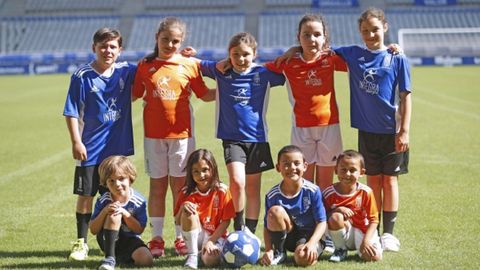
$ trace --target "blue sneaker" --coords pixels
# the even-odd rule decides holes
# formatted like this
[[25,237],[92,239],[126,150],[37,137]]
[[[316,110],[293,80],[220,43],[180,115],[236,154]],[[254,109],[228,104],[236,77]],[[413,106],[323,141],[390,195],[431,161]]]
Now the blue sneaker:
[[114,270],[115,268],[116,262],[115,257],[111,256],[108,256],[101,261],[101,265],[99,266],[98,270]]
[[335,249],[334,253],[333,254],[330,258],[329,260],[333,262],[340,262],[345,260],[347,256],[347,250],[345,249]]

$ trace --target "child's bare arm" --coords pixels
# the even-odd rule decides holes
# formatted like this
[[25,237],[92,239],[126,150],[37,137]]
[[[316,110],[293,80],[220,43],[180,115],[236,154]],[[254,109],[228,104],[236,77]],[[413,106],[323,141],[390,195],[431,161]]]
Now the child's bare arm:
[[201,101],[202,100],[206,102],[209,102],[215,100],[216,96],[216,90],[215,88],[211,88],[205,95],[201,97]]
[[262,265],[267,265],[267,266],[271,264],[271,260],[273,259],[273,251],[271,242],[270,235],[267,228],[265,227],[264,226],[263,235],[264,239],[265,251],[261,260]]
[[409,146],[409,133],[411,114],[412,107],[411,94],[412,93],[404,91],[400,93],[400,97],[401,101],[400,105],[401,123],[399,132],[396,136],[395,140],[396,146],[396,152],[404,152],[408,150]]
[[364,238],[361,244],[360,249],[361,254],[367,254],[371,257],[377,256],[376,255],[376,251],[375,247],[371,244],[371,240],[374,235],[376,232],[377,227],[378,223],[370,223],[368,227],[367,231],[364,236]]
[[87,159],[87,153],[86,148],[82,141],[81,140],[81,136],[79,130],[79,126],[78,119],[73,117],[67,116],[66,115],[66,119],[67,127],[69,132],[72,145],[72,154],[74,159],[83,161]]
[[101,231],[104,226],[106,217],[111,214],[113,214],[115,210],[114,209],[113,202],[102,209],[96,218],[92,219],[89,224],[89,228],[92,234],[95,235],[97,234]]

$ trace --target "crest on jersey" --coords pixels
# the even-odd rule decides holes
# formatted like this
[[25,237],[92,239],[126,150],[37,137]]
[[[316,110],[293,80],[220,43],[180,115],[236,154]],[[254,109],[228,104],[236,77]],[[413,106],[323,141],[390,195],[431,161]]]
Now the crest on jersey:
[[257,72],[258,73],[254,73],[253,80],[253,84],[258,85],[260,85],[260,81],[261,82],[259,73]]
[[119,83],[120,92],[123,92],[124,91],[125,83],[123,79],[124,78],[120,78]]

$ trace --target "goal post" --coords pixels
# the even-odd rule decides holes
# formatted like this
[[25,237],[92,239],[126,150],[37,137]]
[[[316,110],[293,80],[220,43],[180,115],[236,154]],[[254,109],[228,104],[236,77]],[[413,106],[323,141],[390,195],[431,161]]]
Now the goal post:
[[407,56],[418,57],[465,57],[467,56],[480,57],[480,27],[475,28],[404,28],[398,30],[398,41]]

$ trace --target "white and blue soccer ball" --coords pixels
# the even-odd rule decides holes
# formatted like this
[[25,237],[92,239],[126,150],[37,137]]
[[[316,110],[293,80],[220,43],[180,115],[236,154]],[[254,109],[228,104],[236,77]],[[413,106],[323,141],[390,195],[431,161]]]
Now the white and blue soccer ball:
[[239,268],[246,264],[256,264],[259,258],[260,254],[260,247],[261,243],[258,237],[246,229],[243,231],[236,231],[229,234],[224,244],[222,252],[222,256],[225,263],[230,267],[235,268]]

